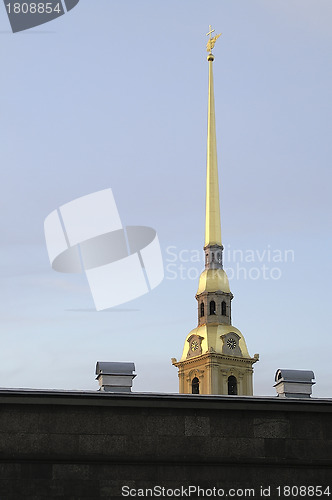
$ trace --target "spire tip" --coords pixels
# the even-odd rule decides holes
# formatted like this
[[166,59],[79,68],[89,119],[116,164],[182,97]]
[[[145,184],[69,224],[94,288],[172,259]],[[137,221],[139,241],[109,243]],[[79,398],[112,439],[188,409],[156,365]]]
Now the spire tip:
[[[212,48],[213,49],[217,39],[221,36],[221,33],[216,35],[213,37],[212,38],[212,33],[216,31],[210,26],[209,27],[209,32],[205,35],[210,37],[209,38],[209,39],[206,46],[207,52],[209,53],[208,57],[208,61],[212,61],[214,60],[212,52]],[[211,57],[212,55],[212,59]]]

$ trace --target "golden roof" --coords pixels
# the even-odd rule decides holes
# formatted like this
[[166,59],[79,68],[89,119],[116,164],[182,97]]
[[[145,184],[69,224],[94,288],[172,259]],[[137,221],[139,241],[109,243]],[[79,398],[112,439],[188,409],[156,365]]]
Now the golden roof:
[[201,345],[202,347],[202,355],[212,351],[218,354],[223,354],[222,352],[223,342],[221,336],[230,333],[236,333],[239,337],[239,346],[242,353],[241,357],[250,358],[244,337],[238,329],[232,325],[222,324],[204,324],[206,325],[199,326],[194,329],[187,335],[182,355],[180,362],[186,360],[189,348],[189,344],[188,339],[193,335],[199,335],[202,339]]
[[206,292],[212,292],[219,291],[227,293],[230,293],[229,281],[226,272],[222,269],[205,269],[201,274],[199,279],[199,283],[197,293],[197,295]]

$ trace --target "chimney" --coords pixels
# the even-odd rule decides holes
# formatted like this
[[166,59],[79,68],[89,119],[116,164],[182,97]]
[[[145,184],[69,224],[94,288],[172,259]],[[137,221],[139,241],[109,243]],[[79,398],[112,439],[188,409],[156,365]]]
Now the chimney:
[[278,369],[276,373],[275,378],[276,383],[274,386],[276,389],[278,397],[287,398],[309,398],[312,393],[312,386],[315,382],[313,381],[315,377],[313,371],[305,370],[292,370]]
[[131,392],[132,382],[136,375],[133,373],[135,369],[134,363],[128,362],[97,362],[96,367],[96,380],[98,380],[100,386],[99,391],[104,392]]

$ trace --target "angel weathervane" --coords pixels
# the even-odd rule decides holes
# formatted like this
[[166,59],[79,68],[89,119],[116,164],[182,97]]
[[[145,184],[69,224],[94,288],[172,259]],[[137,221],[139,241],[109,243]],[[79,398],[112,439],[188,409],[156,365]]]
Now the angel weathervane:
[[214,31],[216,30],[212,29],[211,24],[209,27],[210,29],[208,33],[205,35],[209,36],[209,39],[206,46],[207,50],[208,53],[209,51],[209,54],[212,54],[212,49],[213,49],[217,39],[221,36],[221,33],[213,37],[211,36]]

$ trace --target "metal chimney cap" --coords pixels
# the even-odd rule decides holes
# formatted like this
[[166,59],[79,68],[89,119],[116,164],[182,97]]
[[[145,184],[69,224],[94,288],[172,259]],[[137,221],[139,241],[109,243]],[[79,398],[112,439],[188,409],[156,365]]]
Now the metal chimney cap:
[[314,371],[308,370],[297,370],[281,369],[277,369],[275,376],[275,380],[277,383],[281,381],[288,382],[295,382],[300,383],[298,382],[314,384],[313,380],[315,379]]
[[96,375],[102,375],[100,374],[109,375],[132,375],[135,370],[135,364],[131,362],[96,362]]

